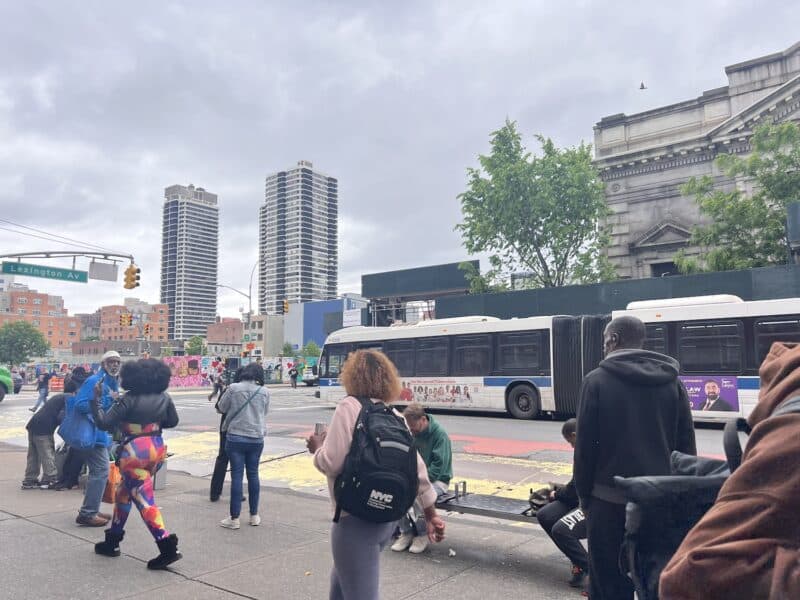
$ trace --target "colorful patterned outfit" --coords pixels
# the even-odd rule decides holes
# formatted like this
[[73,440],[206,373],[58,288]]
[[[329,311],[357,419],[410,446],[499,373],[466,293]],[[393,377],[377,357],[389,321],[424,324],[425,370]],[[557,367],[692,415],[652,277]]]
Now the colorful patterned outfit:
[[[131,502],[135,503],[146,525],[155,539],[159,540],[168,536],[160,510],[155,502],[153,488],[153,478],[158,467],[166,457],[166,448],[160,433],[161,429],[158,423],[142,425],[123,422],[120,427],[124,440],[136,436],[120,446],[117,456],[117,463],[122,479],[116,490],[115,505],[111,527],[112,531],[121,533],[124,529],[131,507]],[[152,432],[159,432],[153,435],[145,435]]]

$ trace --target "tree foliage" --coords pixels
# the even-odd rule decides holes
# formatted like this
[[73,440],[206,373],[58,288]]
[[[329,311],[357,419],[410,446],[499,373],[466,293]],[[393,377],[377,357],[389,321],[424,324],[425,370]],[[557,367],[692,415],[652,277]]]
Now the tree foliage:
[[493,256],[490,259],[494,268],[482,274],[479,271],[472,262],[466,261],[458,264],[458,268],[464,272],[465,278],[469,284],[469,294],[495,293],[509,290],[509,286],[500,270],[499,259]]
[[43,356],[50,348],[49,344],[41,332],[31,324],[25,321],[8,322],[0,328],[0,363],[15,365],[26,362],[33,357]]
[[281,352],[281,356],[286,357],[290,357],[294,356],[295,352],[293,347],[290,342],[284,342]]
[[604,185],[591,162],[591,146],[582,143],[578,146],[558,149],[550,138],[535,136],[541,145],[541,155],[533,155],[525,149],[515,122],[507,120],[504,126],[492,134],[490,155],[479,155],[480,168],[468,168],[468,188],[459,197],[462,206],[463,222],[455,227],[462,233],[464,246],[472,253],[487,252],[492,254],[494,267],[509,271],[522,270],[531,272],[530,279],[536,287],[553,287],[576,283],[590,283],[614,278],[614,270],[602,252],[609,241],[599,222],[609,213],[604,198]]
[[303,357],[319,357],[321,353],[321,349],[313,340],[309,340],[302,348],[301,353]]
[[752,153],[746,157],[724,154],[718,156],[715,162],[724,174],[741,182],[752,182],[754,192],[748,193],[737,187],[730,189],[714,189],[714,180],[708,176],[690,179],[680,190],[684,195],[695,196],[701,213],[709,219],[710,225],[694,227],[691,242],[707,249],[700,259],[688,258],[681,252],[675,262],[682,272],[689,273],[703,270],[718,271],[752,268],[785,263],[788,255],[788,243],[786,229],[787,205],[800,199],[800,129],[794,122],[777,125],[768,124],[756,128],[751,139]]
[[201,336],[192,336],[187,342],[185,347],[185,351],[187,355],[205,355],[207,349]]

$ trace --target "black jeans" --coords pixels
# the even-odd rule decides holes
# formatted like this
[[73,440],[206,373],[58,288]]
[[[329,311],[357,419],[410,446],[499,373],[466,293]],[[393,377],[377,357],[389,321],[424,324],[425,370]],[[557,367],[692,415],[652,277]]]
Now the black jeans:
[[221,495],[229,462],[229,458],[225,449],[226,439],[226,433],[221,430],[222,424],[225,418],[223,414],[220,424],[220,444],[218,454],[216,458],[210,486],[210,498],[214,500],[218,499]]
[[625,505],[611,503],[592,497],[586,513],[589,553],[589,566],[590,586],[589,597],[593,600],[634,600],[634,591],[632,583],[619,569],[619,556],[625,530]]
[[80,473],[83,467],[84,461],[81,455],[70,447],[67,450],[66,456],[58,482],[64,486],[71,487],[78,485]]
[[558,548],[567,556],[573,565],[577,566],[587,572],[589,568],[588,554],[579,540],[587,538],[587,529],[586,520],[583,513],[580,509],[574,508],[560,501],[554,501],[539,509],[536,515],[540,525],[553,541]]

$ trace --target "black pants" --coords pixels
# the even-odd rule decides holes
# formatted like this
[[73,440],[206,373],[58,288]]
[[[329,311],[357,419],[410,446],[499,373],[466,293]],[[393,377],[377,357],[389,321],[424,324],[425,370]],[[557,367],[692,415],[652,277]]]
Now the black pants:
[[540,525],[550,537],[561,552],[565,554],[572,564],[585,571],[589,570],[588,554],[579,540],[587,538],[587,529],[586,520],[583,513],[580,509],[574,508],[560,501],[554,501],[539,509],[536,515]]
[[72,487],[78,485],[80,473],[84,463],[83,458],[78,452],[68,447],[65,459],[58,482],[65,486]]
[[[229,461],[225,448],[226,440],[226,433],[220,429],[220,444],[218,454],[216,458],[210,486],[210,498],[215,500],[221,496]],[[223,416],[220,424],[220,428],[224,419],[224,414]]]
[[619,569],[619,555],[625,531],[625,506],[621,504],[614,504],[593,497],[586,513],[589,554],[589,566],[590,586],[589,597],[593,600],[633,600],[634,592],[632,582]]

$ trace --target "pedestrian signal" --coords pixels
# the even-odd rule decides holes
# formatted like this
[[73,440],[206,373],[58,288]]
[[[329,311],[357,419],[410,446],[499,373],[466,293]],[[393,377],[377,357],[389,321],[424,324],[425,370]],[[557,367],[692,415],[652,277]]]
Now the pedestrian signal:
[[140,269],[135,264],[131,263],[125,270],[124,281],[124,289],[133,289],[141,284],[139,283],[140,275],[139,277]]

